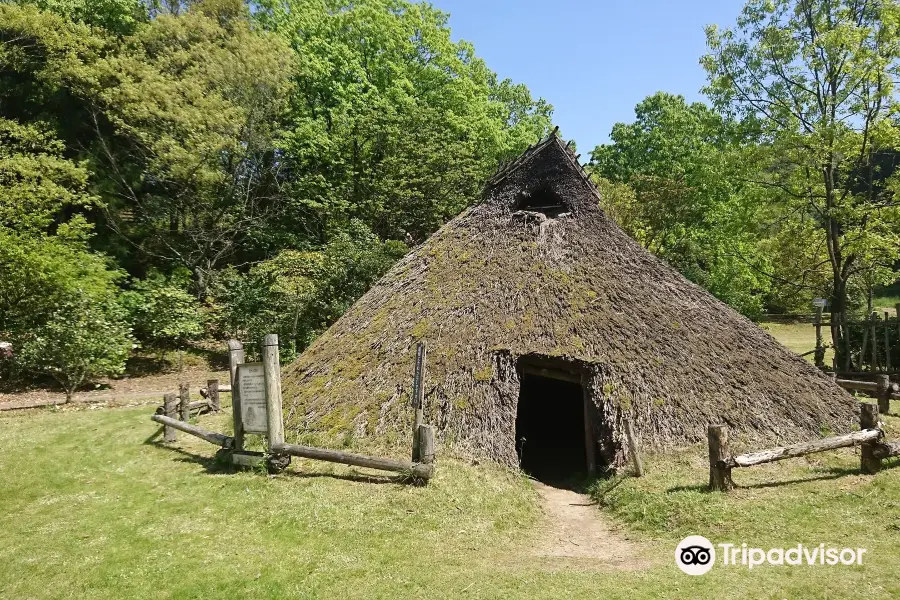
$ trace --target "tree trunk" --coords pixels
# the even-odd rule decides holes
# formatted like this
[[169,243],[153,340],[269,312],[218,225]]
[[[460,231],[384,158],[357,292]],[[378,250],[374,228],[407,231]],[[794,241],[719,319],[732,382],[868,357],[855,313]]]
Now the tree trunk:
[[[848,347],[845,342],[845,338],[848,334],[847,329],[849,318],[847,310],[847,279],[842,277],[841,270],[837,269],[834,274],[834,279],[832,289],[831,307],[832,312],[831,325],[832,343],[835,354],[835,365],[844,365],[846,361],[846,355]],[[840,320],[833,317],[837,314],[843,315]]]

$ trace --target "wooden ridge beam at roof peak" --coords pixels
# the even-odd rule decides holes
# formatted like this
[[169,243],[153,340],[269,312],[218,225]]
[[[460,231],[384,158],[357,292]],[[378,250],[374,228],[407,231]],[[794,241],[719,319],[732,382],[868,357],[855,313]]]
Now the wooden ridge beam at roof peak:
[[576,155],[574,150],[571,146],[571,140],[564,143],[557,133],[560,127],[556,126],[547,137],[540,140],[534,145],[529,147],[517,158],[508,163],[497,172],[487,183],[487,187],[491,188],[497,186],[510,175],[516,171],[550,144],[556,142],[570,161],[574,169],[588,186],[590,190],[599,201],[601,197],[598,189],[583,165],[579,163],[580,154]]

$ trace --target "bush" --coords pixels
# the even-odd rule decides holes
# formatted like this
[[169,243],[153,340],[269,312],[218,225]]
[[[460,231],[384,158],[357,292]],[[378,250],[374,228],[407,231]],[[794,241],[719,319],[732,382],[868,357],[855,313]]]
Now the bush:
[[32,338],[23,344],[17,358],[28,370],[53,377],[64,388],[67,403],[76,389],[85,382],[95,377],[121,375],[132,344],[130,330],[125,323],[122,309],[115,303],[97,303],[89,298],[77,297],[57,307]]
[[180,281],[177,275],[167,278],[154,272],[147,279],[135,281],[131,290],[122,293],[121,303],[126,310],[136,338],[144,346],[163,352],[173,349],[180,349],[188,342],[200,336],[204,330],[204,318],[197,300],[184,289],[188,281]]
[[255,265],[247,274],[241,274],[233,270],[221,272],[216,285],[216,300],[219,306],[218,322],[223,334],[247,341],[259,342],[266,333],[278,333],[282,341],[281,356],[287,362],[309,345],[315,337],[342,315],[407,249],[403,243],[380,240],[359,222],[353,222],[347,231],[342,232],[321,248],[309,251],[285,250],[273,258]]

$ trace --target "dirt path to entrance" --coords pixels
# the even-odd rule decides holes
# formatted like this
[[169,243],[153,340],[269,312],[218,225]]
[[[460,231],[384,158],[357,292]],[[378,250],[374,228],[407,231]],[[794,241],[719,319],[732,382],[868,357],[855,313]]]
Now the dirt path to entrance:
[[535,486],[540,494],[544,520],[539,538],[533,548],[534,556],[553,558],[590,559],[583,562],[596,568],[622,570],[636,570],[649,567],[648,551],[638,542],[629,538],[621,528],[609,522],[589,496],[565,489],[554,488],[535,481]]

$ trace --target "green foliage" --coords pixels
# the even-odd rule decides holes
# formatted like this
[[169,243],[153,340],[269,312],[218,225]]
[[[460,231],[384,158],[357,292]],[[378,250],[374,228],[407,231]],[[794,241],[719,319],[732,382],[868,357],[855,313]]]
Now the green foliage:
[[117,282],[122,273],[110,269],[106,258],[87,251],[82,243],[64,236],[30,238],[11,234],[0,229],[0,312],[0,336],[13,344],[15,374],[50,375],[61,384],[69,397],[76,388],[91,377],[118,374],[122,370],[131,346],[130,334],[122,310],[116,302]]
[[144,280],[135,281],[132,285],[132,289],[121,294],[120,302],[126,310],[135,336],[143,345],[160,350],[165,350],[183,347],[186,342],[200,337],[204,330],[204,317],[196,298],[187,292],[185,288],[189,281],[189,274],[180,281],[175,277],[166,278],[158,273],[152,273]]
[[344,1],[292,0],[285,2],[263,2],[266,9],[255,14],[262,24],[288,41],[295,50],[298,62],[289,121],[282,147],[296,177],[291,182],[295,217],[319,234],[350,217],[360,219],[382,238],[419,242],[476,198],[481,185],[500,159],[519,152],[548,130],[551,108],[543,100],[533,100],[526,87],[496,77],[465,42],[452,42],[446,15],[428,4],[391,0]]
[[23,125],[0,116],[0,226],[12,231],[39,233],[47,230],[64,211],[70,212],[90,205],[96,200],[86,193],[88,171],[81,166],[63,157],[64,145],[38,125]]
[[16,0],[21,4],[30,4],[72,20],[81,22],[85,24],[104,28],[113,32],[122,34],[132,32],[139,23],[146,20],[147,12],[144,3],[140,0]]
[[[784,214],[805,214],[814,224],[818,245],[825,248],[825,263],[829,269],[832,311],[848,310],[854,285],[865,287],[892,279],[894,262],[900,255],[900,213],[891,192],[895,186],[892,159],[900,148],[900,131],[896,118],[896,75],[900,62],[900,4],[893,0],[878,2],[790,0],[751,0],[744,8],[735,29],[720,30],[713,26],[706,31],[710,53],[701,60],[709,75],[708,93],[722,110],[758,123],[764,143],[759,146],[761,182],[769,188]],[[840,330],[834,342],[840,347]]]
[[55,305],[53,311],[39,329],[27,338],[16,355],[17,362],[28,371],[52,376],[65,390],[67,402],[78,387],[91,378],[121,374],[132,347],[130,329],[126,326],[123,312],[114,302],[102,303],[92,297],[76,297]]
[[223,273],[216,285],[216,303],[221,306],[219,321],[223,334],[247,340],[258,340],[268,333],[278,333],[282,340],[282,358],[288,360],[304,349],[316,336],[333,322],[382,275],[406,250],[405,245],[395,242],[382,242],[357,221],[318,251],[284,250],[271,259],[256,265],[243,275],[233,271]]
[[0,339],[12,343],[14,360],[3,367],[14,376],[26,374],[52,376],[64,387],[68,399],[77,387],[92,377],[120,373],[131,348],[130,334],[116,301],[117,283],[122,274],[111,268],[106,258],[88,250],[91,227],[80,212],[93,205],[96,199],[86,193],[88,173],[84,168],[63,156],[64,146],[39,125],[25,125],[0,117],[0,284]]
[[701,103],[687,104],[683,97],[658,92],[636,105],[636,122],[615,124],[611,134],[612,144],[599,146],[592,152],[591,170],[600,186],[603,207],[624,229],[649,250],[665,258],[687,276],[745,314],[754,315],[760,313],[770,280],[762,275],[767,263],[759,243],[760,231],[756,223],[762,208],[758,191],[744,181],[742,146],[746,133]]

